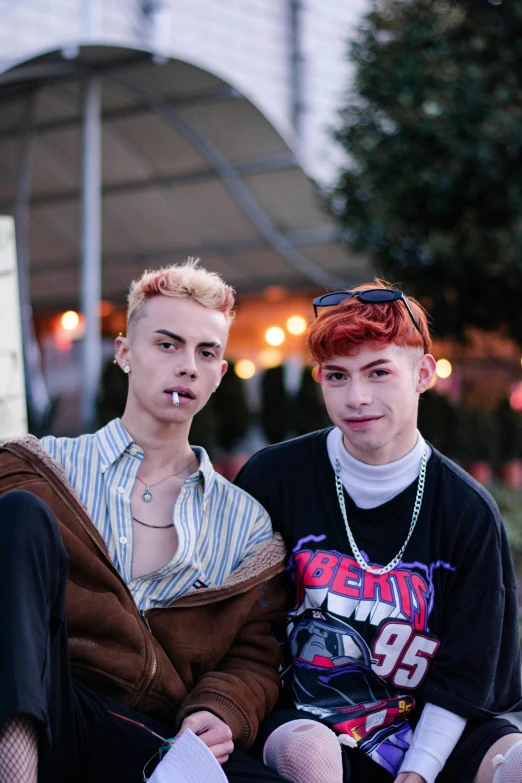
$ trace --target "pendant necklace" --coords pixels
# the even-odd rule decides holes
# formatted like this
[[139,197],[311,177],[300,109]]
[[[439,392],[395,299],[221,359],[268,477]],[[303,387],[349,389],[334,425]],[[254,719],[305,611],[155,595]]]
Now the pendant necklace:
[[153,484],[149,484],[142,479],[138,474],[136,477],[137,479],[144,484],[146,488],[141,497],[145,503],[149,503],[153,501],[153,496],[150,489],[162,483],[168,479],[175,476],[180,474],[190,466],[195,458],[194,453],[191,460],[183,467],[178,471],[169,475],[158,481]]
[[341,476],[341,465],[338,458],[335,462],[335,479],[337,495],[346,530],[352,552],[358,564],[362,569],[375,575],[381,575],[389,572],[399,563],[405,551],[417,522],[421,507],[424,491],[426,472],[426,468],[428,452],[425,450],[422,456],[418,482],[417,492],[409,531],[406,539],[399,552],[388,565],[377,569],[368,564],[364,559],[355,541],[348,522],[344,494],[344,488]]

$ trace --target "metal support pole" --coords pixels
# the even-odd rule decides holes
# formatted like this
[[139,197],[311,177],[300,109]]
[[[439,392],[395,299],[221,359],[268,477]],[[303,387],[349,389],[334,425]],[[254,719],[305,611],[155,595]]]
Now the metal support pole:
[[94,25],[94,0],[82,0],[81,7],[81,26],[83,42],[87,43],[91,41],[93,37]]
[[302,46],[302,23],[303,5],[302,0],[289,0],[290,28],[290,57],[291,79],[291,99],[292,123],[298,140],[302,146],[304,130],[305,95],[304,74],[304,65],[305,61]]
[[82,147],[82,178],[81,189],[82,193],[81,274],[81,298],[82,310],[85,320],[85,332],[83,344],[81,411],[82,422],[86,432],[94,429],[96,422],[96,400],[101,374],[102,352],[99,307],[101,299],[101,83],[95,79],[90,79],[86,84],[84,98],[83,132]]
[[34,109],[37,95],[35,91],[28,96],[22,121],[20,136],[20,151],[18,165],[18,175],[14,203],[15,231],[23,350],[25,383],[28,408],[28,420],[31,431],[38,436],[45,433],[46,421],[50,408],[50,401],[42,370],[40,352],[34,329],[33,316],[30,297],[29,272],[29,235],[32,149],[33,145],[33,123]]

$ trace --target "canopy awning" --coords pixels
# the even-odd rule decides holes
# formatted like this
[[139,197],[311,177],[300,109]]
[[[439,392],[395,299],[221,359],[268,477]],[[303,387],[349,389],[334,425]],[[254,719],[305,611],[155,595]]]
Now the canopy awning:
[[[261,112],[231,85],[212,74],[184,61],[155,62],[149,53],[115,47],[91,46],[48,53],[0,74],[0,214],[13,214],[16,195],[26,190],[30,195],[28,242],[31,299],[35,311],[74,307],[79,303],[80,271],[80,227],[82,90],[84,82],[94,74],[102,81],[102,267],[102,298],[122,302],[130,280],[146,268],[179,261],[189,255],[200,256],[207,267],[218,272],[241,293],[250,293],[275,284],[294,289],[336,287],[353,283],[368,275],[367,259],[349,253],[339,240],[339,231],[324,209],[316,190],[289,145]],[[30,160],[25,183],[20,183],[23,138],[30,139],[24,150]]]

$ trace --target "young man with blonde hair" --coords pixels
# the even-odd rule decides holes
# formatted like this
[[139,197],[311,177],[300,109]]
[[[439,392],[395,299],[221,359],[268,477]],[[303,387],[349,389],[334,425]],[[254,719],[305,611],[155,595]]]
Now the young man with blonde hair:
[[313,301],[317,316],[308,333],[308,346],[319,367],[319,380],[333,428],[270,447],[254,456],[240,472],[236,483],[263,503],[289,550],[288,577],[287,650],[283,700],[261,728],[259,742],[266,764],[294,783],[442,783],[522,783],[522,737],[512,723],[495,717],[522,705],[517,592],[507,540],[496,504],[488,493],[467,474],[425,442],[417,427],[419,395],[430,387],[435,367],[426,315],[418,303],[377,280],[349,291],[327,293]]
[[227,370],[224,354],[234,303],[233,290],[192,261],[145,274],[130,287],[127,335],[117,337],[115,361],[128,376],[129,388],[124,414],[96,433],[71,439],[48,436],[39,442],[31,436],[4,444],[0,451],[0,667],[3,677],[0,717],[0,778],[3,783],[141,781],[145,766],[166,739],[189,727],[208,746],[232,783],[277,781],[281,778],[243,752],[253,742],[259,723],[274,705],[278,689],[278,645],[270,633],[271,623],[284,605],[278,582],[284,561],[284,547],[259,503],[215,473],[204,450],[188,444],[192,417],[203,407]]

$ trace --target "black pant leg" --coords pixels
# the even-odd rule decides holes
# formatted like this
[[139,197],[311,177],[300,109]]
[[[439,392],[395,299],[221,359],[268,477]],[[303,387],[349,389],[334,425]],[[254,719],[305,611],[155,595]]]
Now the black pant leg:
[[283,783],[284,779],[246,752],[238,749],[231,754],[228,761],[222,766],[229,783]]
[[449,757],[443,769],[437,779],[437,783],[472,783],[486,754],[498,740],[507,735],[520,733],[520,730],[504,718],[496,718],[481,722],[469,721],[459,741]]
[[59,780],[70,780],[77,763],[77,727],[75,719],[75,699],[70,672],[65,614],[65,591],[67,578],[68,558],[53,512],[42,500],[30,492],[17,490],[0,497],[0,630],[2,641],[0,648],[0,675],[2,679],[2,697],[0,701],[0,725],[16,713],[23,712],[37,719],[39,731],[39,756],[42,769],[55,766],[58,755],[61,759],[58,766],[65,774]]
[[50,745],[49,699],[51,694],[51,673],[53,668],[60,668],[54,658],[60,653],[64,624],[64,597],[68,560],[54,516],[46,504],[30,492],[13,490],[0,498],[0,627],[2,638],[0,649],[0,671],[2,675],[2,698],[0,704],[0,723],[4,722],[14,713],[23,712],[33,716],[40,724],[44,750]]

